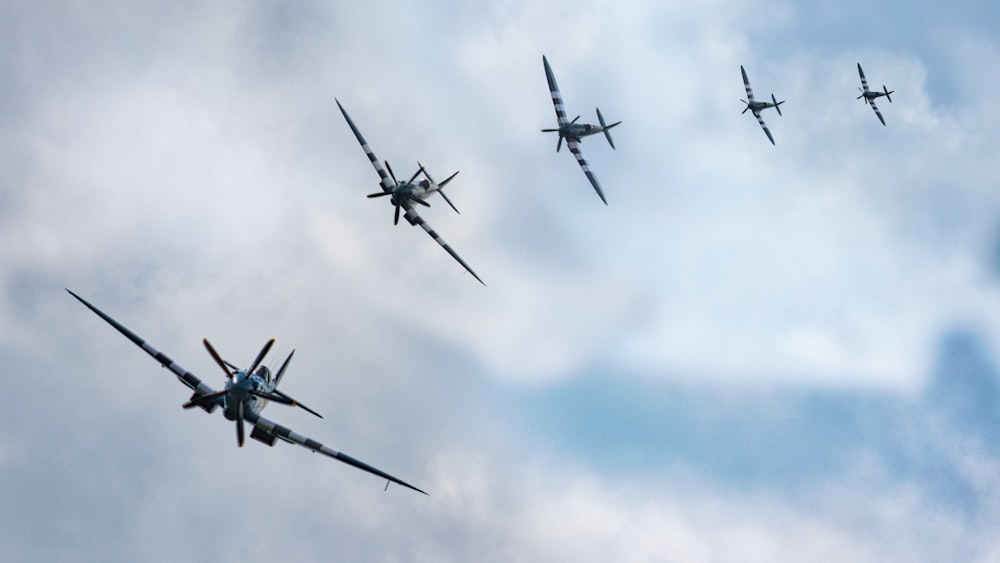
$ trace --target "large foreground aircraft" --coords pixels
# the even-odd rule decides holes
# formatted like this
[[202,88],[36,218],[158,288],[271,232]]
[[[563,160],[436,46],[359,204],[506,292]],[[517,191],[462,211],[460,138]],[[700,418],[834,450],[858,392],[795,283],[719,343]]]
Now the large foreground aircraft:
[[883,84],[883,92],[869,90],[868,84],[860,63],[857,65],[862,86],[862,88],[859,88],[862,92],[857,99],[863,99],[871,106],[881,123],[885,126],[885,121],[875,103],[875,99],[883,96],[887,97],[888,101],[892,103],[890,95],[895,91],[888,91],[887,87]]
[[572,120],[568,120],[563,101],[553,73],[547,59],[543,54],[543,63],[552,99],[557,117],[558,128],[552,129],[542,129],[542,132],[556,132],[560,135],[556,145],[558,153],[564,138],[569,149],[573,154],[601,200],[607,205],[607,201],[597,179],[591,171],[580,150],[579,145],[583,137],[603,132],[613,150],[615,147],[609,130],[621,123],[620,121],[607,125],[598,107],[596,111],[600,125],[580,124],[575,123],[581,116],[577,116]]
[[[414,204],[430,207],[425,199],[438,192],[454,210],[458,211],[442,190],[458,173],[457,171],[438,185],[418,162],[419,169],[407,182],[398,182],[387,160],[384,168],[381,164],[354,123],[338,100],[336,100],[338,106],[354,134],[380,178],[381,192],[367,195],[372,198],[388,196],[395,209],[394,224],[398,224],[401,208],[405,211],[403,216],[412,225],[418,225],[422,228],[478,281],[485,286],[486,285],[472,269],[416,212]],[[423,173],[425,179],[417,181],[417,177]]]
[[69,293],[162,365],[174,373],[181,382],[194,391],[188,402],[182,405],[185,409],[198,407],[210,413],[221,406],[225,417],[236,422],[238,446],[242,447],[244,442],[244,422],[254,425],[250,437],[272,447],[278,439],[288,443],[299,445],[423,494],[427,493],[399,479],[348,455],[333,449],[262,417],[260,413],[269,402],[301,407],[316,416],[320,415],[277,389],[294,352],[289,355],[274,376],[261,363],[274,342],[274,338],[268,341],[248,369],[241,369],[223,360],[207,340],[202,341],[214,360],[226,374],[227,379],[224,390],[217,391],[205,384],[193,374],[183,368],[166,355],[158,351],[137,335],[73,292],[67,289]]
[[748,100],[739,100],[747,105],[742,114],[749,109],[756,118],[764,132],[773,145],[775,144],[774,138],[765,123],[761,116],[761,111],[770,108],[774,107],[780,116],[781,114],[780,105],[786,101],[778,102],[773,93],[771,94],[772,102],[761,102],[755,101],[751,86],[746,71],[741,64],[741,72]]

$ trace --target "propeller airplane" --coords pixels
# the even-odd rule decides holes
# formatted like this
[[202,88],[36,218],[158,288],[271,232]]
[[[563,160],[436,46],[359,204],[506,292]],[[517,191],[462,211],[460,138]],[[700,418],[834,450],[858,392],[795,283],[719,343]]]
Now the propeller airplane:
[[599,109],[595,109],[600,125],[576,123],[579,119],[579,115],[572,120],[568,119],[562,98],[552,70],[546,58],[543,54],[543,63],[550,92],[556,113],[558,128],[540,130],[544,132],[557,132],[559,136],[557,143],[557,153],[560,149],[564,139],[568,148],[573,154],[601,200],[607,205],[607,201],[596,177],[592,172],[579,147],[583,137],[603,132],[610,146],[615,149],[614,143],[609,130],[619,125],[621,121],[608,125]]
[[241,369],[228,362],[224,361],[207,339],[203,340],[204,345],[213,359],[225,373],[227,379],[223,390],[218,391],[205,384],[192,373],[181,367],[165,354],[157,350],[136,334],[67,288],[70,294],[174,374],[180,381],[194,392],[188,401],[181,406],[186,409],[198,407],[211,414],[217,407],[222,407],[224,417],[236,422],[237,442],[239,447],[243,446],[245,438],[244,423],[253,424],[250,437],[272,447],[278,439],[291,444],[297,444],[387,480],[402,486],[427,495],[424,491],[374,467],[262,417],[259,412],[270,402],[301,408],[318,417],[323,418],[318,413],[298,402],[277,388],[294,354],[294,349],[273,376],[268,368],[261,363],[275,341],[271,339],[263,347],[249,368]]
[[749,109],[756,118],[764,132],[773,145],[775,144],[774,138],[765,123],[761,116],[761,111],[770,108],[775,108],[779,116],[781,115],[780,105],[786,101],[777,101],[773,93],[771,94],[772,102],[760,102],[755,100],[746,71],[741,64],[741,72],[748,100],[739,100],[747,106],[741,114],[745,113]]
[[[370,194],[366,197],[375,198],[388,196],[395,209],[394,225],[398,225],[401,207],[404,211],[403,216],[411,225],[419,225],[447,252],[469,272],[481,284],[486,285],[472,269],[417,213],[414,204],[431,207],[425,200],[435,193],[439,193],[452,209],[459,213],[442,189],[459,173],[454,173],[439,184],[435,182],[418,161],[418,169],[407,182],[398,182],[387,159],[383,167],[354,123],[338,100],[337,104],[362,148],[378,174],[382,191]],[[416,180],[423,173],[424,179]]]
[[857,64],[862,86],[858,88],[862,92],[857,99],[863,99],[871,106],[881,123],[885,126],[885,121],[874,101],[879,97],[885,96],[892,104],[891,95],[895,91],[889,91],[884,84],[882,92],[869,90],[868,84],[860,63]]

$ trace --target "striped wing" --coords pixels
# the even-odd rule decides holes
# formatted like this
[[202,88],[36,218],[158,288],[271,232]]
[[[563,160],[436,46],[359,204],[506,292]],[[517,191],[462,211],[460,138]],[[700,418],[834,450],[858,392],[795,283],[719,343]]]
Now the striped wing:
[[569,123],[565,110],[565,107],[554,75],[546,57],[543,54],[543,63],[550,92],[557,117],[557,122],[560,127]]
[[874,98],[867,100],[871,106],[881,123],[885,126],[886,124],[884,119],[882,115],[876,105]]
[[600,198],[607,206],[607,202],[596,176],[591,171],[588,163],[583,156],[578,143],[576,140],[567,138],[567,146],[574,156]]
[[335,100],[342,113],[363,149],[379,176],[380,180],[380,184],[384,192],[390,192],[394,189],[395,185],[378,159],[370,148],[360,132],[351,119],[338,100]]
[[765,123],[759,111],[754,110],[752,113],[756,118],[764,132],[774,146],[775,142],[771,133]]
[[863,88],[864,93],[869,91],[868,84],[860,63],[857,64],[860,78]]
[[408,202],[404,205],[405,211],[404,216],[409,223],[413,225],[418,225],[461,265],[468,272],[478,281],[483,285],[486,285],[472,269],[430,226],[427,222],[421,218]]
[[247,413],[245,417],[247,422],[254,424],[257,430],[271,436],[279,438],[287,443],[296,444],[347,464],[402,486],[426,495],[426,492],[370,465],[341,452],[335,450],[262,417],[255,413]]
[[744,83],[745,89],[749,102],[754,102],[754,96],[748,78],[747,74],[743,66],[741,64],[741,70],[742,78]]
[[[88,302],[73,292],[67,289],[71,295],[100,317],[161,364],[175,374],[182,383],[193,390],[196,396],[202,396],[212,394],[215,390],[201,382],[196,376],[179,365],[170,358],[150,345],[140,337]],[[220,398],[217,404],[221,405],[222,399]]]

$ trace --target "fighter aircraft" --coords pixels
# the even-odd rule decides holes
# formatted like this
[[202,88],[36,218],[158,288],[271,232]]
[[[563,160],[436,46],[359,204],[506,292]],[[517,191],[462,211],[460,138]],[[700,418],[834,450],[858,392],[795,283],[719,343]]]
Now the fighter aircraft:
[[600,125],[580,124],[575,123],[581,116],[576,116],[572,121],[568,120],[562,98],[552,70],[546,58],[543,54],[543,63],[557,118],[558,129],[542,129],[541,132],[556,132],[560,135],[556,145],[558,153],[564,138],[569,149],[573,154],[601,200],[607,205],[607,202],[597,179],[590,169],[580,150],[579,145],[583,137],[603,132],[612,149],[616,149],[609,130],[621,123],[620,121],[607,125],[598,107],[596,111]]
[[[395,208],[394,225],[398,224],[401,208],[405,210],[403,216],[412,225],[419,225],[478,281],[485,286],[486,285],[472,269],[416,212],[414,204],[431,207],[425,200],[434,193],[439,193],[454,210],[458,211],[442,190],[458,173],[457,171],[439,184],[434,181],[418,161],[418,171],[406,182],[398,182],[387,160],[384,169],[381,164],[339,101],[335,100],[353,132],[379,176],[382,191],[366,196],[372,198],[391,196],[390,200]],[[420,174],[425,176],[424,180],[416,181]]]
[[891,104],[891,95],[895,91],[888,91],[884,84],[882,92],[869,90],[867,81],[859,62],[858,69],[863,89],[859,88],[862,92],[857,99],[863,99],[870,105],[881,122],[885,126],[885,121],[875,103],[875,99],[879,97],[885,96]]
[[742,114],[749,110],[753,113],[768,138],[774,146],[775,142],[772,135],[761,116],[760,112],[765,109],[771,108],[775,108],[780,116],[781,114],[780,105],[786,101],[778,102],[772,92],[772,102],[756,102],[744,67],[741,64],[741,72],[747,95],[749,101],[741,99],[740,101],[746,104],[746,108],[740,113]]
[[186,370],[124,326],[73,292],[67,289],[70,294],[161,364],[175,374],[180,381],[195,392],[182,407],[186,409],[198,407],[211,414],[220,405],[225,418],[236,421],[238,446],[242,447],[244,442],[244,422],[254,425],[250,437],[270,446],[278,439],[288,443],[299,445],[385,479],[392,482],[426,495],[424,491],[359,460],[333,449],[262,417],[259,413],[270,402],[300,407],[321,418],[319,414],[277,389],[293,355],[294,349],[282,364],[274,376],[261,363],[275,339],[268,340],[248,369],[240,369],[223,360],[207,340],[202,341],[213,359],[225,373],[227,379],[224,390],[217,391],[205,384],[192,373]]

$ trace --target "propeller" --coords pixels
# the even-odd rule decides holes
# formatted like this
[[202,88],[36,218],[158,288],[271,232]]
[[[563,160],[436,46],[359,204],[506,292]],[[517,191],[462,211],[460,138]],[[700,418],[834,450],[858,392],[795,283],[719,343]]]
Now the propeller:
[[741,116],[743,113],[744,115],[746,111],[750,109],[749,101],[748,103],[746,100],[740,99],[741,102],[746,105],[745,109],[741,112]]
[[209,341],[205,338],[203,339],[203,343],[210,355],[226,374],[228,379],[231,381],[233,380],[233,373],[227,364],[219,355]]
[[394,184],[398,185],[398,181],[394,175],[390,165],[389,164],[388,160],[385,160],[384,163],[389,173],[393,180]]
[[[238,383],[235,377],[236,373],[240,371],[224,360],[206,338],[203,343],[210,355],[225,373],[230,384],[225,390],[193,398],[181,406],[186,409],[208,404],[219,399],[227,396],[234,391],[234,386]],[[245,441],[244,420],[245,401],[237,395],[233,397],[235,408],[238,446],[242,447]],[[273,345],[276,340],[272,338],[266,342],[250,366],[245,372],[247,378],[253,374]],[[241,384],[240,388],[252,395],[256,394],[254,389],[244,389]],[[280,368],[282,373],[286,368],[291,355]]]
[[777,112],[780,117],[781,115],[780,104],[785,102],[784,101],[780,102],[777,101],[776,98],[772,92],[771,98],[772,96],[772,101]]
[[422,166],[417,170],[407,183],[403,184],[399,183],[388,161],[386,159],[384,162],[386,168],[396,187],[391,191],[384,191],[367,195],[368,198],[377,198],[392,195],[395,210],[394,215],[394,225],[398,225],[400,210],[404,200],[417,203],[430,208],[430,205],[419,198],[414,196],[408,191],[402,191],[398,188],[409,186],[421,173],[426,173]]
[[244,421],[244,402],[238,401],[236,408],[236,424],[238,444],[239,447],[243,447],[245,438]]

